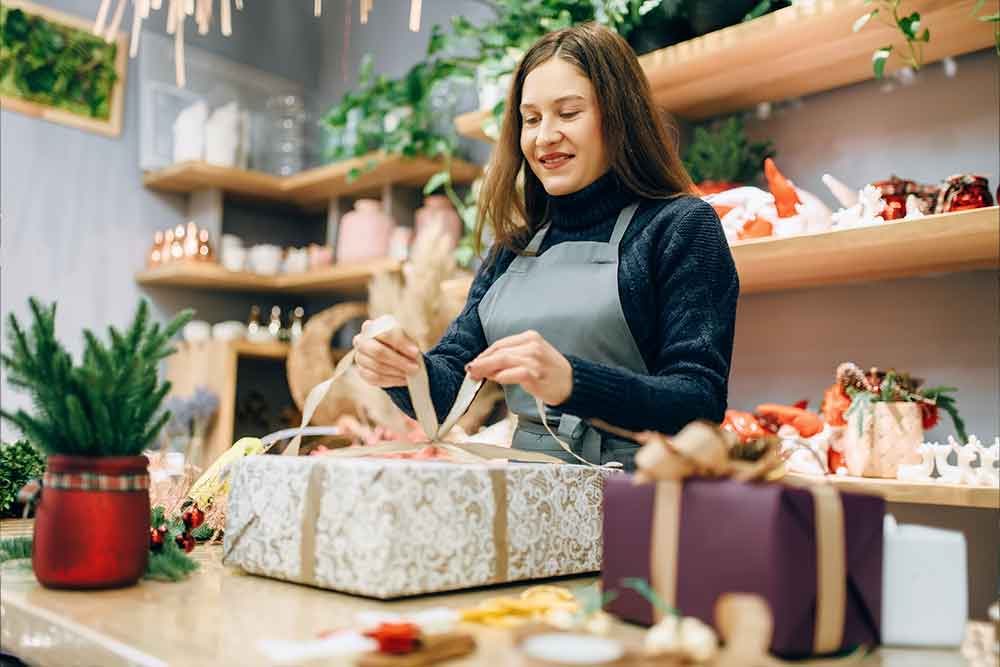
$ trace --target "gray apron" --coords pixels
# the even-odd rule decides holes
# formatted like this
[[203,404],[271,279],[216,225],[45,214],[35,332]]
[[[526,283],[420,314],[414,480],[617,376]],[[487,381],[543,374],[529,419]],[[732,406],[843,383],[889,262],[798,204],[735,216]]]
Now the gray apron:
[[[589,361],[648,375],[648,370],[623,314],[618,283],[619,245],[638,206],[634,203],[620,212],[609,242],[561,242],[536,256],[549,226],[541,227],[525,250],[491,286],[479,304],[478,311],[488,345],[528,330],[535,330],[564,355],[573,355]],[[571,463],[577,463],[549,434],[542,419],[580,456],[595,465],[618,461],[629,471],[634,469],[634,455],[639,445],[598,430],[577,417],[548,408],[545,415],[539,415],[534,398],[519,385],[504,386],[508,408],[519,417],[513,441],[514,448],[546,453]]]

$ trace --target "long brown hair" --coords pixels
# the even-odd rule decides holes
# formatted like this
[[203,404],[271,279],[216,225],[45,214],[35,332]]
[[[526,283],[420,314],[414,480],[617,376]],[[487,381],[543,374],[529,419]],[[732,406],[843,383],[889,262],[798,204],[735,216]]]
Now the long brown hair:
[[[644,198],[665,199],[693,192],[693,184],[679,157],[675,142],[670,140],[666,126],[652,99],[650,86],[631,47],[616,33],[592,21],[550,33],[542,37],[526,52],[515,71],[506,103],[501,132],[480,193],[477,226],[477,248],[480,244],[485,224],[492,225],[497,244],[519,252],[527,239],[544,223],[547,211],[547,196],[543,186],[526,162],[520,147],[522,120],[519,108],[525,79],[530,72],[553,57],[558,57],[577,68],[593,85],[602,120],[602,134],[612,170],[629,191]],[[524,196],[520,196],[517,185],[518,177],[522,170]]]

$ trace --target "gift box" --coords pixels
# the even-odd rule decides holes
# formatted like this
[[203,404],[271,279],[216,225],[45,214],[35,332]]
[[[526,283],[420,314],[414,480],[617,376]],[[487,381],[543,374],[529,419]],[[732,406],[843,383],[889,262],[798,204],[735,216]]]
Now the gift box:
[[253,456],[241,460],[232,468],[224,546],[224,562],[255,574],[383,599],[531,579],[598,571],[601,564],[601,511],[603,479],[616,474],[606,469],[532,463],[486,464],[311,456]]
[[[684,614],[713,625],[717,598],[728,593],[753,593],[765,598],[775,622],[770,650],[783,657],[798,657],[880,643],[884,501],[880,497],[837,493],[828,484],[816,489],[798,488],[778,483],[751,483],[729,479],[694,479],[637,484],[629,476],[607,479],[604,497],[604,558],[601,577],[604,590],[615,595],[607,608],[624,619],[649,625],[656,621],[653,605],[635,591],[622,585],[624,579],[634,576],[648,581],[664,600]],[[817,502],[833,512],[832,525],[817,525]],[[818,639],[821,613],[823,640]]]

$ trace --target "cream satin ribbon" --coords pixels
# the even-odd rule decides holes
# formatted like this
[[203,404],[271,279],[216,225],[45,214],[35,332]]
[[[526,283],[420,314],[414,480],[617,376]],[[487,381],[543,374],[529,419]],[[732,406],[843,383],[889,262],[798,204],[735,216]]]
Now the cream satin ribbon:
[[[428,442],[415,444],[394,442],[369,446],[336,450],[327,454],[346,458],[412,451],[428,445],[446,450],[457,462],[479,462],[492,459],[515,459],[523,461],[562,464],[560,459],[544,454],[479,443],[447,443],[442,440],[467,410],[483,384],[482,380],[473,380],[467,373],[451,409],[444,421],[439,425],[431,397],[428,377],[422,354],[417,356],[419,371],[407,377],[407,386],[417,419]],[[305,401],[301,423],[283,454],[292,456],[298,455],[302,437],[316,410],[332,387],[354,363],[355,351],[351,350],[338,364],[333,375],[310,390]],[[363,336],[367,339],[375,339],[401,327],[393,316],[385,315],[373,321]],[[564,448],[572,454],[567,445],[559,441]]]
[[[672,439],[649,433],[638,436],[645,443],[636,456],[636,482],[656,482],[652,529],[651,564],[651,585],[667,606],[675,608],[682,490],[682,481],[690,476],[723,477],[746,481],[764,480],[780,469],[781,460],[772,450],[759,461],[751,463],[731,460],[728,456],[729,445],[718,428],[705,422],[693,422]],[[813,652],[820,654],[838,650],[842,641],[846,609],[846,554],[843,509],[838,492],[830,484],[799,484],[812,494],[814,503],[817,556],[817,602]]]

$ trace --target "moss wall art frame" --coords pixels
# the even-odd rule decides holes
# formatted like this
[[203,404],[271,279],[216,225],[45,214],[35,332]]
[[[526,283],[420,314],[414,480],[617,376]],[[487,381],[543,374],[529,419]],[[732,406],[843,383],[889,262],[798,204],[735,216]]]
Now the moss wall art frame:
[[4,0],[0,15],[0,106],[6,110],[112,137],[121,135],[128,53],[127,35],[119,32],[111,43],[92,33],[93,22],[23,0]]

